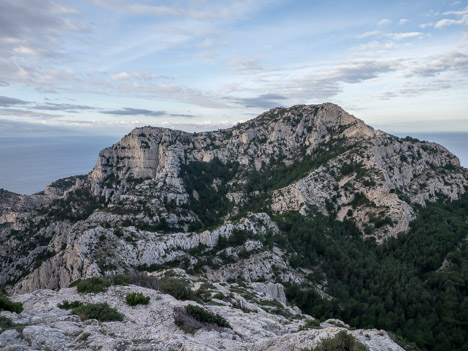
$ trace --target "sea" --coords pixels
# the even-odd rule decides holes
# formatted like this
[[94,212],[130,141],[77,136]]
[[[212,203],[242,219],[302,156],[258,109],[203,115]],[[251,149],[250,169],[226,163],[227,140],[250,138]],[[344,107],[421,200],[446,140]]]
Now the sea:
[[[119,141],[121,137],[103,136],[87,136],[85,137],[73,137],[47,138],[43,137],[29,138],[0,138],[0,188],[20,194],[33,194],[41,191],[55,180],[69,176],[86,174],[90,172],[96,163],[99,151]],[[408,135],[423,140],[437,142],[459,157],[462,165],[468,168],[468,133],[427,133],[423,134],[413,133],[409,134],[401,133],[394,133],[398,136],[403,137]]]
[[21,194],[33,194],[41,191],[55,180],[70,176],[87,174],[92,170],[97,161],[99,151],[119,141],[121,137],[98,136],[78,136],[74,137],[54,137],[48,138],[44,137],[28,138],[0,138],[0,187],[9,191]]

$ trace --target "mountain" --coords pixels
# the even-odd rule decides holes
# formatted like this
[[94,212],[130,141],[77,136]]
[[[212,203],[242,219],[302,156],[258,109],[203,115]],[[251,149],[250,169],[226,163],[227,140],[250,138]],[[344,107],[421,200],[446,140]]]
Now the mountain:
[[[28,197],[0,190],[0,284],[15,294],[33,293],[39,289],[62,289],[79,279],[138,271],[157,272],[178,267],[195,283],[199,279],[229,287],[242,281],[251,290],[255,284],[275,283],[285,287],[288,300],[309,312],[318,313],[321,317],[346,317],[357,326],[376,327],[383,326],[415,342],[423,349],[435,349],[437,335],[411,338],[416,333],[426,333],[412,326],[401,328],[401,322],[428,320],[421,311],[397,312],[392,308],[400,303],[400,290],[385,296],[387,282],[371,282],[382,273],[389,282],[399,275],[398,284],[406,289],[409,282],[421,284],[411,290],[431,295],[425,282],[428,273],[440,268],[452,269],[450,255],[464,250],[463,213],[458,213],[468,188],[468,170],[461,167],[457,158],[440,145],[411,138],[399,138],[372,128],[332,103],[272,109],[251,120],[229,129],[194,134],[164,128],[144,127],[135,129],[118,143],[100,152],[96,166],[88,175],[65,178],[53,183],[40,193]],[[457,217],[451,223],[446,214],[436,225],[447,223],[447,236],[425,235],[421,228],[435,218],[430,211],[443,211]],[[382,294],[368,320],[355,316],[374,307],[365,299]],[[445,330],[441,331],[454,350],[460,341]],[[452,316],[456,322],[450,330],[453,334],[465,323]],[[359,287],[359,294],[349,291],[351,284]],[[462,301],[467,294],[455,286]],[[412,244],[412,237],[427,245]],[[429,219],[416,226],[424,215]],[[280,302],[287,306],[286,296]]]

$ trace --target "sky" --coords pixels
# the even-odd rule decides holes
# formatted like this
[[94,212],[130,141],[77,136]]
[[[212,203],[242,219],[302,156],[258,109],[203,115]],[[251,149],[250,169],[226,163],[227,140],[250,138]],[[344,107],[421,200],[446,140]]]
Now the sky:
[[468,132],[468,1],[440,0],[385,1],[253,0],[214,1],[206,0],[139,1],[109,0],[1,0],[0,5],[0,137],[60,136],[73,135],[124,135],[137,126],[152,125],[192,131],[213,130],[229,127],[252,118],[273,107],[333,102],[372,126],[391,132]]

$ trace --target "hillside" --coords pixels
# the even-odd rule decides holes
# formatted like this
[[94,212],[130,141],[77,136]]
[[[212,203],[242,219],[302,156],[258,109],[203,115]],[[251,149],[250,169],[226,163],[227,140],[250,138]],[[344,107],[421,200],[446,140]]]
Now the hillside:
[[[402,139],[372,128],[335,105],[327,103],[320,105],[300,105],[289,108],[276,108],[230,129],[194,134],[162,128],[146,127],[135,129],[118,143],[100,152],[96,166],[88,175],[58,180],[38,194],[27,197],[0,190],[0,284],[15,294],[31,293],[37,290],[66,288],[77,279],[138,271],[159,272],[175,267],[210,284],[243,284],[274,283],[286,287],[285,307],[292,303],[318,318],[339,318],[356,327],[388,329],[416,343],[422,349],[437,349],[438,345],[449,345],[451,349],[462,349],[466,336],[458,334],[465,324],[455,306],[468,299],[461,283],[467,279],[465,260],[457,253],[466,250],[468,170],[461,167],[457,158],[440,145],[408,137]],[[435,311],[431,295],[449,296],[441,285],[444,279],[454,298]],[[459,282],[449,281],[456,270]],[[443,310],[455,313],[441,319]],[[429,336],[437,324],[440,330]]]

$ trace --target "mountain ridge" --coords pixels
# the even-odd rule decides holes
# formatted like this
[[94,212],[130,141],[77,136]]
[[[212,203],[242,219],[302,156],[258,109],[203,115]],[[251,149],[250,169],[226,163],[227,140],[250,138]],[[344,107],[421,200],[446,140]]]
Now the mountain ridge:
[[[340,289],[328,291],[327,274],[335,274],[320,266],[326,261],[320,255],[331,254],[323,244],[329,241],[342,254],[338,245],[346,245],[347,240],[358,248],[378,253],[403,235],[404,241],[425,205],[462,199],[468,191],[468,170],[460,166],[458,158],[440,145],[409,137],[399,138],[372,128],[334,104],[326,103],[319,105],[298,105],[288,108],[274,108],[251,120],[228,129],[201,133],[190,133],[155,127],[137,127],[115,144],[101,151],[95,166],[89,174],[57,180],[38,194],[26,196],[0,190],[0,284],[22,299],[42,289],[62,290],[76,280],[139,271],[166,272],[176,268],[196,287],[198,280],[229,286],[241,282],[252,289],[260,283],[277,284],[276,297],[285,295],[283,286],[287,287],[288,300],[280,302],[289,308],[292,301],[306,307],[302,300],[310,298],[329,309]],[[439,256],[454,252],[449,248],[444,248]],[[451,242],[456,245],[459,234]]]
[[[326,103],[321,105],[299,105],[288,108],[276,108],[262,114],[257,118],[226,130],[191,134],[164,128],[144,127],[135,129],[116,144],[101,151],[95,167],[87,176],[71,177],[53,183],[40,194],[27,197],[9,194],[10,201],[2,201],[0,205],[0,223],[11,224],[14,231],[26,229],[24,221],[36,208],[41,208],[31,227],[40,226],[40,216],[43,221],[58,220],[60,227],[73,228],[73,219],[86,220],[91,215],[104,222],[120,224],[131,219],[125,212],[135,215],[142,229],[187,232],[205,228],[247,211],[255,210],[249,203],[255,203],[259,210],[275,213],[294,210],[304,214],[312,208],[326,215],[333,213],[340,220],[350,219],[358,226],[364,236],[373,236],[379,241],[407,230],[409,224],[416,216],[412,204],[423,204],[440,196],[456,199],[467,190],[467,170],[461,167],[457,158],[440,145],[409,139],[400,139],[369,127],[334,104]],[[213,169],[224,174],[224,181],[213,174],[206,185],[207,175]],[[41,229],[47,237],[53,237],[56,230],[46,226]],[[195,164],[201,169],[196,177],[190,167]],[[185,189],[191,180],[195,180],[190,189]],[[185,178],[181,173],[184,168],[187,172]],[[210,208],[212,202],[220,208]],[[6,282],[4,274],[0,280]]]

